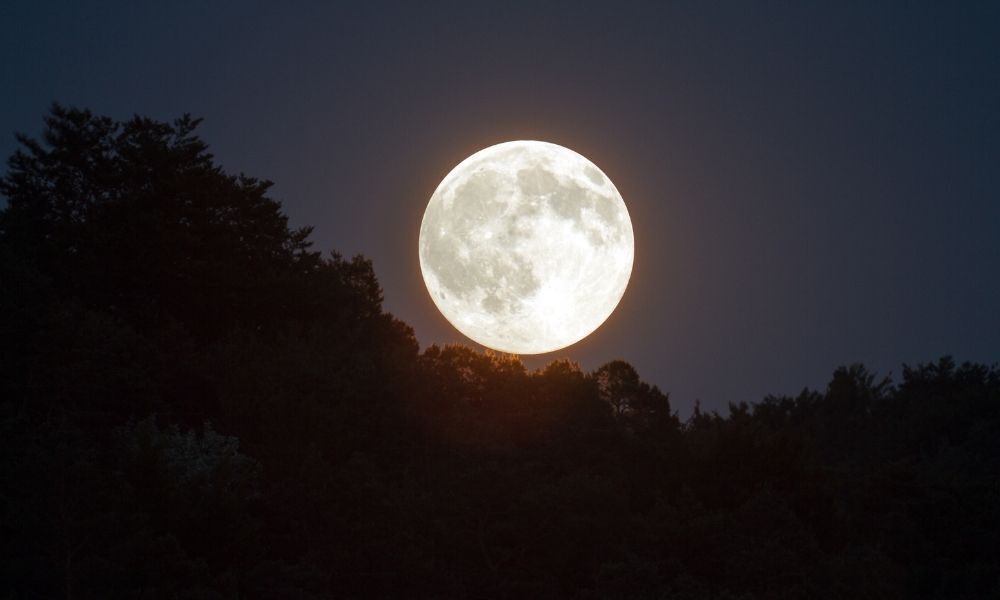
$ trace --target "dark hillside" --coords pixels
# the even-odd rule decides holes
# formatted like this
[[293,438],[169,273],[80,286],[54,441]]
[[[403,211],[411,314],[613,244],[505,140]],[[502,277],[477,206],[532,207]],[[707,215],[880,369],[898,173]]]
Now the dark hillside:
[[1000,368],[943,359],[904,368],[898,381],[882,379],[859,365],[836,368],[826,389],[732,406],[728,415],[700,412],[679,422],[666,393],[644,382],[629,363],[613,360],[591,373],[563,360],[531,372],[517,358],[456,346],[419,348],[409,327],[382,309],[382,293],[369,260],[312,251],[307,230],[292,230],[264,180],[227,174],[215,163],[189,116],[167,124],[138,117],[123,123],[56,105],[41,141],[23,137],[0,187],[9,204],[0,214],[0,590],[2,598],[677,598],[1000,598]]

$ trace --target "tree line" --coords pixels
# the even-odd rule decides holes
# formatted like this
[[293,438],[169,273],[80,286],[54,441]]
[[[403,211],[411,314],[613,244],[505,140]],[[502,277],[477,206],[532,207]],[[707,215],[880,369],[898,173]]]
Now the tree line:
[[699,409],[681,422],[665,394],[619,359],[588,373],[565,359],[528,371],[517,357],[454,345],[419,348],[410,327],[383,310],[381,289],[369,260],[313,251],[308,228],[293,229],[263,180],[227,173],[215,162],[190,115],[169,123],[138,116],[122,122],[58,104],[49,111],[41,139],[21,135],[0,187],[8,203],[0,213],[0,592],[3,598],[664,598],[1000,598],[1000,368],[941,359],[903,369],[898,382],[878,377],[859,364],[837,368],[825,389],[731,405],[727,416]]

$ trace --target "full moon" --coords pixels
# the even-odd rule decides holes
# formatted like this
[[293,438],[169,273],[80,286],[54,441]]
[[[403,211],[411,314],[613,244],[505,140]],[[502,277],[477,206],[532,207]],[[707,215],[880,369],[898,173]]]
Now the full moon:
[[630,277],[634,256],[633,228],[625,203],[610,179],[587,158],[562,146],[539,141],[512,141],[488,147],[463,160],[444,178],[431,197],[424,214],[419,237],[419,259],[424,281],[434,303],[453,326],[477,343],[498,351],[520,354],[538,354],[561,349],[586,337],[607,319],[621,299]]

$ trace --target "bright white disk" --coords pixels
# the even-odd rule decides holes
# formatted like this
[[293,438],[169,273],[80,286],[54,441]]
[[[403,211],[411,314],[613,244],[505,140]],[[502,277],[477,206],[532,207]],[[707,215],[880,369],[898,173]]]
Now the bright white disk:
[[535,354],[553,351],[577,342],[600,326],[619,303],[630,277],[634,254],[633,229],[624,201],[608,177],[585,157],[559,145],[536,141],[513,141],[485,148],[460,163],[443,180],[430,199],[422,221],[419,239],[419,256],[423,277],[432,299],[448,321],[470,339],[495,350],[520,354]]

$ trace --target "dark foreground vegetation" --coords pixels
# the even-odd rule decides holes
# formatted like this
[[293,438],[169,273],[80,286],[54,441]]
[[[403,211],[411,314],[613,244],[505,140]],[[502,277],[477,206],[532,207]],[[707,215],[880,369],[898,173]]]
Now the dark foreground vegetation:
[[728,417],[697,411],[684,423],[672,412],[666,395],[642,382],[631,365],[616,360],[589,374],[563,360],[531,373],[516,358],[455,346],[419,349],[409,328],[381,309],[381,292],[369,261],[311,252],[305,230],[292,230],[262,181],[227,175],[214,163],[188,117],[169,124],[138,118],[122,123],[55,106],[40,142],[25,137],[0,186],[8,201],[0,226],[0,598],[679,598],[1000,598],[1000,369],[943,360],[905,369],[897,382],[881,380],[858,365],[835,370],[827,389],[733,406]]

